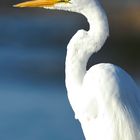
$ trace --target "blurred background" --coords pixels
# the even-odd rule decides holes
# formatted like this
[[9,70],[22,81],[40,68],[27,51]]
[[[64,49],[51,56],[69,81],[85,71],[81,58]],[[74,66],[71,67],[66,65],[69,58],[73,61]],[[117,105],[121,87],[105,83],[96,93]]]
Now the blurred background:
[[[88,30],[88,24],[84,16],[78,14],[59,11],[51,11],[43,9],[35,9],[25,8],[21,9],[15,8],[11,6],[22,1],[18,0],[1,0],[0,5],[0,139],[3,140],[78,140],[84,140],[81,128],[78,122],[74,120],[74,115],[70,106],[67,98],[64,80],[64,67],[67,43],[77,30],[83,28]],[[118,1],[110,0],[101,0],[108,15],[110,27],[110,37],[107,41],[104,48],[98,53],[91,57],[88,64],[88,68],[92,65],[102,62],[109,62],[118,65],[127,71],[140,86],[140,0],[117,0]]]

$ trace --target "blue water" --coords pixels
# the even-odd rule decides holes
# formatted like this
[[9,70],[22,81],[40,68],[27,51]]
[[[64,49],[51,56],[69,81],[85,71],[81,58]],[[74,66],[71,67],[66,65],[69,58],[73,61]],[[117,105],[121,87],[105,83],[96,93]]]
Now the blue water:
[[13,49],[8,48],[1,48],[0,55],[0,139],[5,140],[13,139],[14,140],[54,140],[58,139],[75,140],[81,140],[83,137],[81,129],[78,122],[74,119],[74,115],[72,111],[67,98],[66,91],[64,83],[64,79],[59,76],[59,72],[63,71],[63,68],[57,68],[56,63],[63,66],[63,60],[64,54],[59,52],[53,51],[50,49],[45,49],[45,51],[40,50],[32,51],[26,51],[23,49],[17,49],[13,47]]
[[[62,41],[59,40],[59,36],[55,31],[50,32],[50,28],[54,28],[54,26],[49,23],[45,26],[44,19],[28,19],[21,17],[1,17],[0,20],[0,140],[80,140],[84,139],[79,123],[74,119],[74,115],[68,101],[65,87],[64,82],[64,62],[66,49],[64,47]],[[63,25],[58,28],[54,29],[58,30],[64,29]],[[45,29],[49,32],[48,35],[44,31]],[[53,37],[54,41],[51,41]],[[53,23],[54,21],[50,22]]]
[[20,140],[55,140],[59,139],[74,140],[79,140],[83,139],[83,137],[81,129],[78,122],[74,120],[74,116],[72,111],[70,107],[66,96],[66,92],[64,86],[62,85],[53,86],[53,84],[51,84],[45,87],[40,87],[28,85],[19,84],[13,85],[7,86],[7,88],[1,88],[0,91],[0,139],[5,140]]

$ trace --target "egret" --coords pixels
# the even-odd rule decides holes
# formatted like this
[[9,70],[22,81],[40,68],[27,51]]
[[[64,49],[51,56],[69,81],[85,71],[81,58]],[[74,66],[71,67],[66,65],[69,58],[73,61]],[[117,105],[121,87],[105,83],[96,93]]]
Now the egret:
[[86,69],[87,63],[91,55],[99,51],[102,47],[106,40],[109,35],[109,30],[107,17],[101,5],[98,0],[32,0],[15,5],[15,7],[42,7],[48,9],[52,9],[63,10],[80,13],[86,17],[89,24],[89,30],[87,31],[82,29],[77,31],[77,32],[72,38],[69,42],[67,47],[66,64],[65,62],[66,85],[68,96],[69,101],[75,114],[76,119],[78,119],[81,124],[82,129],[86,140],[140,140],[140,93],[138,88],[134,81],[129,74],[119,67],[115,65],[107,63],[101,63],[93,66],[88,70]]

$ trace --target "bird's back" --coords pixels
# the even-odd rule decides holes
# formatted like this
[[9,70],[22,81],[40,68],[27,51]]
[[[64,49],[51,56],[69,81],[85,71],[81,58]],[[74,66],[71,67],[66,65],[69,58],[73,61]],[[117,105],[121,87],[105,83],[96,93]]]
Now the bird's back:
[[[82,101],[84,105],[82,105],[83,109],[80,115],[79,119],[83,128],[84,134],[88,137],[87,140],[91,140],[95,139],[102,140],[104,139],[109,140],[140,140],[140,93],[135,83],[131,77],[123,70],[115,65],[102,63],[103,64],[98,64],[89,69],[84,78],[82,90],[83,91],[82,96]],[[101,135],[98,134],[101,133]]]

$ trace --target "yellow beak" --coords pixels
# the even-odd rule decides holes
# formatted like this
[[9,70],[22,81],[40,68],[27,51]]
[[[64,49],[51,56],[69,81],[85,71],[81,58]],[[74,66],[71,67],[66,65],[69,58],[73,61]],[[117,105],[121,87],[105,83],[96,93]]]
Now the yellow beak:
[[55,5],[55,4],[62,3],[70,3],[70,0],[33,0],[25,2],[24,2],[14,5],[14,7],[51,7]]

